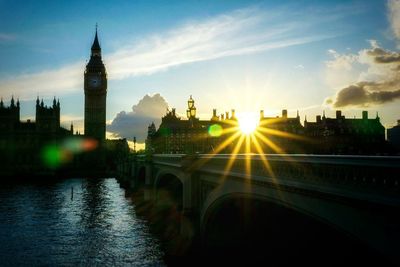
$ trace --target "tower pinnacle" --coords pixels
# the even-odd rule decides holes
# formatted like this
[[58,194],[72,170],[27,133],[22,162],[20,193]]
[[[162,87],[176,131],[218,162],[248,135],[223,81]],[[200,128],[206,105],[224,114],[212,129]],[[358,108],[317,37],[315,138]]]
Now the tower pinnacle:
[[98,27],[96,22],[96,26],[95,37],[91,48],[92,54],[92,56],[101,56],[101,49],[98,39],[97,27],[98,29]]

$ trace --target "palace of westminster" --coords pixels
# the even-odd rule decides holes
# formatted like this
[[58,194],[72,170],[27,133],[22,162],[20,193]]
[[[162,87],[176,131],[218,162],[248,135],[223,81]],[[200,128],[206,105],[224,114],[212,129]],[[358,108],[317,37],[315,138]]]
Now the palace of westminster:
[[[15,169],[20,169],[27,165],[29,171],[32,166],[41,164],[40,151],[48,143],[60,143],[67,138],[91,138],[99,142],[98,150],[109,150],[113,151],[111,158],[115,158],[114,154],[128,151],[127,139],[113,140],[106,140],[106,115],[107,73],[103,63],[96,28],[96,32],[91,51],[91,56],[84,72],[84,93],[85,97],[84,118],[84,135],[74,134],[73,125],[68,130],[60,126],[60,102],[55,99],[50,107],[46,106],[42,100],[36,99],[36,116],[34,121],[20,121],[20,103],[12,98],[10,105],[6,105],[1,99],[0,106],[0,166]],[[282,150],[278,151],[267,144],[261,144],[263,153],[302,153],[325,154],[365,154],[372,155],[393,154],[399,151],[400,141],[400,124],[387,131],[388,140],[385,139],[385,130],[378,117],[370,119],[367,112],[363,110],[361,119],[352,119],[346,118],[337,110],[335,118],[317,116],[315,122],[304,121],[304,125],[301,124],[299,116],[293,118],[287,117],[287,111],[283,109],[281,117],[265,117],[263,111],[260,112],[260,126],[266,129],[271,129],[270,133],[287,133],[285,134],[270,134],[266,131],[260,133]],[[217,116],[215,108],[211,120],[201,120],[196,117],[196,109],[194,105],[194,101],[191,97],[188,102],[187,119],[180,119],[173,109],[164,116],[158,131],[153,122],[148,128],[148,137],[146,141],[146,151],[152,153],[213,153],[228,138],[235,133],[226,134],[228,128],[234,127],[237,123],[234,110],[229,114]],[[232,153],[236,141],[234,140],[218,153]],[[91,157],[101,157],[102,153],[97,152]],[[209,130],[214,128],[221,133],[216,134]],[[83,159],[78,157],[74,163],[78,164],[77,160]],[[107,158],[107,152],[102,156]],[[105,161],[100,161],[103,166]]]

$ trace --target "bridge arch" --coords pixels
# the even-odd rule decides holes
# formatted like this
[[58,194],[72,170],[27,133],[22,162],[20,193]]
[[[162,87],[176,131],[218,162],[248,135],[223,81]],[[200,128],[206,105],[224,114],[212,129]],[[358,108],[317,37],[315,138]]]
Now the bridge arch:
[[[310,264],[322,265],[326,264],[326,259],[337,264],[360,263],[381,263],[381,255],[364,244],[359,240],[334,224],[302,207],[281,199],[259,194],[241,193],[237,192],[222,195],[214,200],[208,207],[208,209],[202,217],[201,238],[207,252],[214,257],[235,257],[231,260],[236,263],[242,261],[249,262],[267,259],[269,263],[278,264],[290,264],[302,262]],[[325,261],[319,261],[324,257]]]
[[171,169],[172,170],[165,170],[158,172],[154,184],[154,188],[155,198],[156,202],[163,202],[168,205],[174,206],[178,212],[181,212],[183,208],[183,191],[184,177],[182,172]]

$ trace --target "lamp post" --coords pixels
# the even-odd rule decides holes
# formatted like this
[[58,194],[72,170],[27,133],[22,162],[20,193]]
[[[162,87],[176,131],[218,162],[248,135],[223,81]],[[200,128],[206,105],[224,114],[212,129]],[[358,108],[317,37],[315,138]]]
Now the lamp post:
[[134,147],[134,153],[136,153],[136,138],[134,135],[133,139]]

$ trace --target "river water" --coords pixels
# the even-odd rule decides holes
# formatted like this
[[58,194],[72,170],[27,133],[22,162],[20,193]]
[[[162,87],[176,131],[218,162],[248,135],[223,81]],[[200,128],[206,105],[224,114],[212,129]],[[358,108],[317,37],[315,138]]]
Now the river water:
[[136,215],[134,203],[124,196],[124,192],[114,178],[107,179],[70,179],[51,182],[7,184],[0,187],[0,265],[22,265],[29,266],[33,265],[60,266],[70,265],[89,266],[103,265],[112,266],[124,266],[128,265],[143,266],[164,266],[163,253],[160,247],[160,242],[150,233],[145,221]]

